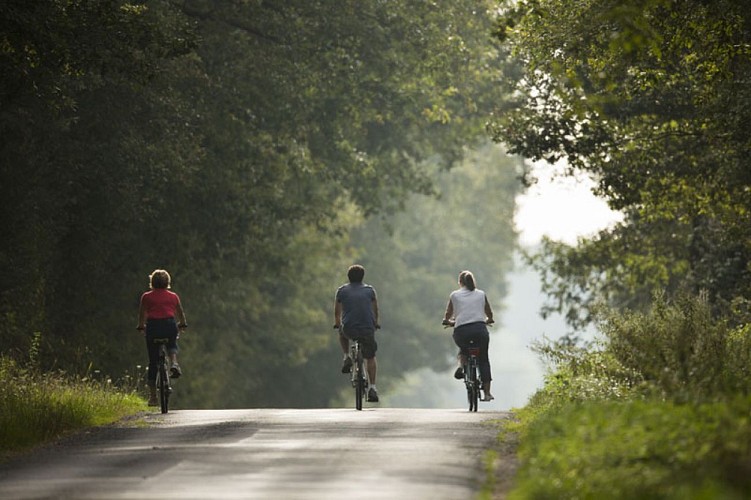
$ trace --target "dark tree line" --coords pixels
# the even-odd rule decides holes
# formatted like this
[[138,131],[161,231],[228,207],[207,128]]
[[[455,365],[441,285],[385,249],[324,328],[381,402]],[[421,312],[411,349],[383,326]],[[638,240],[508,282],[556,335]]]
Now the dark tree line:
[[[182,295],[191,325],[183,340],[185,362],[198,375],[183,382],[181,397],[191,405],[326,405],[337,390],[325,376],[310,376],[317,362],[335,354],[329,316],[333,288],[342,281],[344,267],[363,255],[352,232],[374,217],[389,218],[409,204],[415,193],[434,194],[436,175],[457,164],[467,150],[482,141],[484,122],[502,89],[496,84],[500,53],[491,38],[492,6],[480,1],[397,2],[257,1],[48,1],[9,0],[0,5],[0,240],[0,336],[3,354],[24,358],[34,332],[41,332],[43,367],[81,373],[92,366],[116,377],[143,361],[143,346],[133,328],[138,299],[153,268],[165,267],[174,275],[174,289]],[[278,379],[295,390],[285,394],[269,384]],[[220,390],[231,382],[232,392]]]

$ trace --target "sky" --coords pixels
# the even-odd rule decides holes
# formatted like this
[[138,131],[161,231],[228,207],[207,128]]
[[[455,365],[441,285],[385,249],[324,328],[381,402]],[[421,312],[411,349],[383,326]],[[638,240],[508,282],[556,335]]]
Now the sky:
[[590,235],[620,220],[620,214],[609,209],[606,203],[591,192],[594,182],[588,178],[575,179],[570,177],[560,177],[552,178],[547,172],[562,172],[563,167],[559,165],[552,167],[546,164],[537,164],[532,167],[532,173],[538,177],[538,182],[517,198],[517,212],[515,218],[515,224],[520,233],[520,243],[524,246],[533,246],[538,243],[543,235],[571,244],[576,243],[577,237]]

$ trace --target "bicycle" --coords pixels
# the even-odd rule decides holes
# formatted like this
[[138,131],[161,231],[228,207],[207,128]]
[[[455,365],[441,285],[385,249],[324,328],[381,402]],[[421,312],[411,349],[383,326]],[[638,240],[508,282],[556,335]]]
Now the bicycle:
[[363,356],[359,340],[351,340],[350,345],[350,353],[353,363],[351,373],[351,381],[352,385],[355,390],[355,408],[358,410],[362,410],[362,402],[368,388],[368,383],[367,374],[364,368]]
[[[478,408],[478,403],[480,399],[480,392],[482,388],[482,383],[479,376],[479,358],[481,349],[476,344],[475,340],[470,340],[466,355],[464,357],[464,362],[462,363],[463,379],[467,392],[467,396],[470,412],[477,412]],[[445,319],[442,323],[446,328],[454,326],[454,321]],[[492,324],[490,321],[488,324]]]
[[[367,371],[364,366],[364,358],[359,339],[349,339],[350,345],[350,359],[352,360],[351,375],[351,383],[355,391],[355,409],[362,410],[363,399],[367,392],[369,385],[369,381]],[[336,324],[333,329],[341,329]]]
[[476,412],[478,409],[478,402],[480,397],[481,383],[478,374],[480,348],[475,346],[475,341],[469,341],[470,345],[467,349],[466,361],[463,365],[464,375],[464,381],[467,391],[467,395],[469,406],[469,412]]
[[168,359],[166,345],[170,340],[167,338],[154,338],[153,341],[155,344],[159,344],[159,355],[157,377],[156,384],[159,397],[161,413],[165,414],[168,413],[169,405],[169,398],[172,392],[168,366]]

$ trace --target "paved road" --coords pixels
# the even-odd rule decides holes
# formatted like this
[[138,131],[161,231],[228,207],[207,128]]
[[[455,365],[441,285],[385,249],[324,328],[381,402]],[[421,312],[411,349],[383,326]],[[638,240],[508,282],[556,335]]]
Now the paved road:
[[501,412],[481,412],[472,414],[464,410],[427,410],[372,408],[359,412],[349,409],[293,410],[180,410],[164,416],[157,414],[146,416],[147,426],[142,423],[98,429],[40,450],[0,466],[0,499],[42,498],[113,499],[153,498],[174,499],[282,499],[473,499],[483,478],[481,463],[486,448],[492,446],[498,430],[489,421],[507,416]]

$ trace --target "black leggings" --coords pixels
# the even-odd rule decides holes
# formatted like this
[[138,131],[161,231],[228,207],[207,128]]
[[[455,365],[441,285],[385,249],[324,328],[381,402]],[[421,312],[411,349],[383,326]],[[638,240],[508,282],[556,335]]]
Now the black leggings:
[[474,323],[465,324],[455,328],[453,334],[453,338],[456,344],[460,349],[460,353],[464,355],[468,354],[467,349],[470,345],[470,341],[474,341],[476,347],[480,348],[479,361],[480,378],[484,382],[490,382],[492,379],[491,374],[491,370],[488,353],[489,343],[489,334],[485,322],[476,322]]

